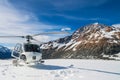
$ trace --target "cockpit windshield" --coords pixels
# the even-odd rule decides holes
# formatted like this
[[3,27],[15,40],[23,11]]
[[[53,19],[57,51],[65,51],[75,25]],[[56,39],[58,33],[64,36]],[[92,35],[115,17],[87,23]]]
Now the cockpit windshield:
[[34,44],[24,44],[24,48],[25,52],[40,52],[40,47],[38,45]]

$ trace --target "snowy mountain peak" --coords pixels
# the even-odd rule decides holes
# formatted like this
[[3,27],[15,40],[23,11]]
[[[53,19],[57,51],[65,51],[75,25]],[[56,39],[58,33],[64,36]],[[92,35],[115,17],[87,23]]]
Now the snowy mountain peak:
[[106,25],[98,23],[92,23],[94,24],[90,24],[83,27],[91,29],[101,28],[108,27]]
[[[61,38],[50,43],[43,44],[42,47],[44,49],[48,49],[47,52],[45,50],[45,54],[46,52],[48,57],[49,56],[53,58],[53,57],[57,58],[55,57],[70,58],[81,58],[85,57],[84,58],[88,57],[92,58],[96,56],[97,56],[97,58],[101,56],[103,54],[116,54],[120,52],[120,29],[102,24],[91,24],[81,27],[75,31],[72,35],[64,38]],[[44,48],[43,46],[44,44]],[[52,53],[52,57],[51,55]]]
[[[107,26],[103,24],[99,24],[95,23],[97,24],[91,24],[81,27],[76,31],[73,33],[72,38],[73,39],[79,41],[83,40],[81,41],[86,40],[92,40],[90,39],[94,40],[92,39],[97,40],[95,39],[99,40],[97,39],[105,37],[108,35],[111,36],[109,35],[114,35],[114,30],[112,33],[113,28],[109,26]],[[108,33],[109,31],[110,33],[111,34]]]

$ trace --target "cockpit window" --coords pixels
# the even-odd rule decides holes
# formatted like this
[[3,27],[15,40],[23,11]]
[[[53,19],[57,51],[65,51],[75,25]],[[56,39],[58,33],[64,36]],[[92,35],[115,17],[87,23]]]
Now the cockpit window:
[[25,44],[24,46],[25,52],[40,52],[40,47],[38,45],[34,44]]

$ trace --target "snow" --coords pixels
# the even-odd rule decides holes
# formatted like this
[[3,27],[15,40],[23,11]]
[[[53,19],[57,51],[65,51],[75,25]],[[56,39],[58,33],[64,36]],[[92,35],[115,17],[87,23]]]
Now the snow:
[[[69,47],[65,50],[70,50],[70,49],[74,48],[82,42],[80,41],[78,42],[77,42],[73,44]],[[76,49],[72,50],[75,51],[75,50]],[[70,44],[72,43],[67,43]]]
[[111,25],[117,28],[120,28],[120,24],[113,24],[115,25]]
[[96,22],[92,24],[97,25],[100,23]]
[[103,28],[101,31],[103,36],[107,38],[113,38],[112,35],[114,35],[115,32],[119,32],[120,30],[115,30],[108,32],[106,32]]
[[76,51],[78,49],[74,48],[73,47],[73,51]]
[[119,56],[117,57],[120,57],[120,52],[117,54],[115,54]]
[[55,42],[53,42],[52,46],[53,44],[53,48],[57,47],[59,44]]
[[106,37],[107,38],[113,38],[111,35],[113,34],[113,30],[112,32],[107,32],[103,29],[100,31],[102,32],[102,36]]
[[107,42],[112,43],[118,43],[118,40],[110,40]]
[[120,62],[118,61],[96,60],[89,60],[71,59],[49,59],[44,61],[46,62],[43,64],[39,64],[35,65],[31,64],[31,65],[18,66],[14,66],[11,64],[12,60],[0,60],[0,78],[4,80],[120,80]]
[[64,44],[59,44],[57,50],[58,50],[66,45]]
[[101,35],[98,33],[92,33],[89,38],[88,40],[93,39],[94,38],[95,39],[99,39],[97,38]]
[[44,44],[39,48],[44,49],[48,49],[50,47],[46,46],[49,44]]

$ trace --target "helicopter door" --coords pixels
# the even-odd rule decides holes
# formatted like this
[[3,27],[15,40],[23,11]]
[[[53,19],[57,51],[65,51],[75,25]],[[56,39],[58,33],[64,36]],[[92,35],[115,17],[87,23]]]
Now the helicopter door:
[[17,58],[21,55],[19,54],[23,52],[22,49],[22,44],[16,44],[16,45],[13,51],[12,55],[13,57]]

